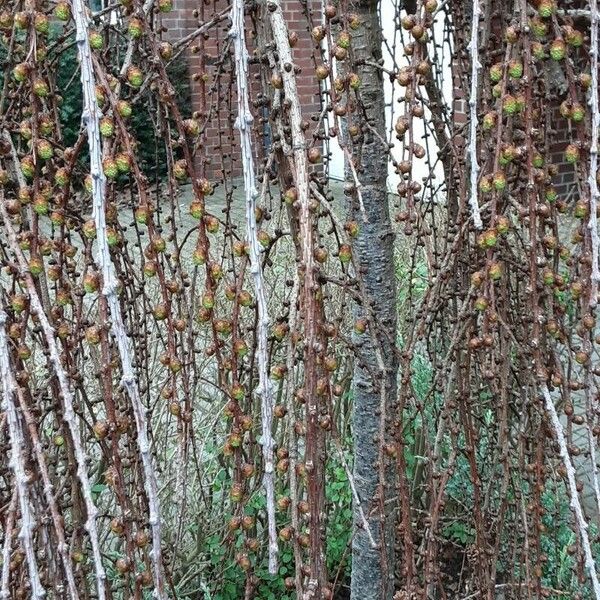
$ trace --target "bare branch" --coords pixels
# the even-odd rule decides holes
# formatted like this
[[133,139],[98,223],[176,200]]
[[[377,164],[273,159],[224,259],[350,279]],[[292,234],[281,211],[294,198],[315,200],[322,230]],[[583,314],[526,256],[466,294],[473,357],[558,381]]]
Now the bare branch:
[[600,109],[598,93],[598,61],[599,43],[598,34],[600,17],[598,10],[597,0],[591,0],[590,48],[591,72],[591,88],[589,101],[591,112],[591,127],[590,160],[588,180],[590,191],[590,217],[588,225],[591,233],[592,259],[590,306],[597,306],[598,285],[600,281],[599,250],[600,241],[598,231],[597,208],[600,195],[598,187],[598,134],[600,127]]
[[[21,517],[21,528],[19,536],[24,546],[30,579],[32,598],[37,599],[44,598],[46,594],[41,582],[34,548],[33,533],[36,524],[30,503],[29,480],[25,470],[25,463],[23,455],[23,435],[15,404],[16,384],[12,372],[10,361],[9,347],[7,342],[6,329],[7,314],[0,307],[0,372],[3,391],[3,397],[2,408],[6,410],[11,448],[11,454],[10,465],[14,473],[16,489],[18,494]],[[2,598],[10,598],[10,592],[3,587],[1,594]]]
[[588,525],[579,498],[579,494],[577,490],[576,473],[570,456],[565,437],[563,428],[555,408],[553,400],[546,385],[542,385],[541,390],[544,398],[546,410],[549,416],[554,433],[559,446],[560,455],[566,472],[568,488],[570,496],[570,504],[575,516],[575,521],[583,549],[586,569],[590,578],[596,600],[600,600],[600,584],[591,548],[588,532]]
[[96,584],[99,600],[106,600],[106,573],[102,564],[101,553],[96,522],[98,511],[92,499],[91,487],[87,470],[87,459],[74,406],[74,398],[71,389],[68,376],[61,362],[59,349],[55,333],[44,311],[42,303],[38,294],[26,260],[18,244],[17,237],[5,207],[3,195],[0,193],[0,214],[3,219],[10,247],[16,259],[28,293],[33,310],[40,322],[49,352],[49,357],[57,378],[64,404],[63,419],[67,424],[73,442],[75,458],[77,463],[77,474],[81,484],[81,492],[86,506],[87,518],[85,526],[91,540],[96,579]]
[[477,128],[478,124],[477,109],[477,100],[479,88],[478,76],[481,65],[479,59],[479,22],[481,11],[479,0],[473,0],[472,5],[472,22],[471,37],[469,46],[469,50],[471,58],[471,89],[469,99],[470,131],[469,136],[469,143],[467,151],[469,159],[470,169],[470,195],[469,200],[475,227],[480,230],[482,227],[478,198],[478,181],[479,167],[477,153]]
[[90,157],[90,171],[92,179],[93,212],[97,237],[97,260],[101,270],[103,281],[103,293],[107,300],[111,315],[111,328],[118,349],[122,367],[122,383],[131,401],[137,429],[137,438],[144,474],[149,514],[149,522],[152,532],[152,558],[154,569],[155,597],[162,600],[165,596],[162,560],[160,508],[158,493],[158,485],[151,454],[145,408],[142,403],[134,372],[129,341],[124,325],[117,291],[118,285],[114,272],[107,238],[105,196],[105,176],[103,170],[99,125],[100,111],[96,97],[93,64],[88,33],[86,7],[83,0],[72,0],[73,13],[76,23],[76,35],[81,71],[81,80],[84,105],[82,119],[86,126]]
[[274,442],[272,434],[273,406],[272,389],[268,369],[268,350],[267,346],[269,319],[265,289],[260,257],[260,247],[257,235],[256,210],[257,191],[252,145],[251,128],[253,119],[249,106],[248,55],[245,36],[244,7],[244,0],[233,0],[231,15],[232,26],[230,34],[233,39],[236,65],[237,96],[238,112],[235,124],[240,134],[242,164],[246,205],[246,230],[248,239],[251,270],[255,289],[258,313],[257,333],[258,345],[256,354],[258,366],[259,382],[257,392],[261,400],[262,436],[261,441],[264,463],[264,476],[263,481],[266,494],[266,504],[268,523],[269,551],[269,573],[277,574],[277,560],[278,548],[275,515],[274,469]]

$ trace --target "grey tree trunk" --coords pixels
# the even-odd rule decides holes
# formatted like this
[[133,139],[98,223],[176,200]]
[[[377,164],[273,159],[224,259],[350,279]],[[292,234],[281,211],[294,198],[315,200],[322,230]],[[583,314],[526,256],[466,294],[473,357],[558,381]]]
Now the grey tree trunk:
[[[359,318],[370,312],[370,328],[365,334],[357,335],[358,352],[353,382],[354,400],[353,430],[354,442],[354,475],[358,493],[374,539],[380,547],[374,549],[355,506],[355,523],[358,530],[353,538],[351,600],[391,600],[394,592],[394,528],[396,505],[388,500],[395,495],[392,459],[387,458],[387,466],[382,468],[382,417],[391,412],[396,393],[397,360],[393,348],[396,335],[396,291],[393,246],[394,239],[389,214],[386,183],[387,175],[387,149],[381,141],[386,139],[384,90],[381,70],[361,63],[365,61],[375,63],[382,57],[382,39],[377,0],[359,0],[352,8],[361,20],[361,27],[352,33],[352,42],[357,74],[361,81],[359,93],[364,109],[363,116],[361,139],[356,141],[353,149],[367,222],[363,221],[356,192],[353,196],[352,215],[361,227],[355,243],[356,256],[360,265],[364,287],[371,309],[359,306],[355,310]],[[347,164],[347,180],[353,181]],[[383,438],[392,438],[387,429]],[[382,139],[372,133],[373,129]]]

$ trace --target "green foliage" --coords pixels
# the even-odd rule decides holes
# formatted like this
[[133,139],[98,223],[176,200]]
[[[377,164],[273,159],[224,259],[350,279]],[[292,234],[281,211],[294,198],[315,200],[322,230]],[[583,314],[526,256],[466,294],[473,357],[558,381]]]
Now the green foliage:
[[[55,58],[56,62],[53,71],[55,89],[61,98],[60,107],[60,115],[61,128],[65,145],[70,146],[75,144],[81,132],[82,94],[79,76],[79,64],[77,58],[77,48],[74,43],[64,48],[59,44]],[[159,131],[157,109],[150,94],[145,93],[136,101],[130,122],[131,132],[137,142],[137,157],[143,172],[151,180],[164,177],[167,172],[167,160],[164,139],[166,134],[155,134]],[[176,101],[184,119],[190,116],[191,98],[191,87],[187,64],[183,55],[167,67],[167,72],[174,85]],[[51,29],[49,37],[49,47],[62,34],[62,27],[55,24]],[[85,145],[79,157],[79,164],[83,172],[87,172],[88,154]],[[7,47],[0,43],[0,61],[7,57]],[[3,84],[4,76],[9,70],[0,72],[0,88]],[[73,39],[67,39],[64,43],[69,44]]]
[[[545,510],[542,521],[546,528],[541,537],[541,549],[547,557],[543,571],[542,582],[545,586],[557,592],[549,598],[556,600],[575,597],[577,593],[582,600],[587,600],[593,597],[587,576],[582,584],[577,577],[577,555],[569,552],[578,542],[574,531],[573,514],[570,509],[568,496],[565,490],[551,484],[542,495],[542,505]],[[597,538],[598,530],[596,524],[591,524],[589,532],[591,541]],[[591,546],[597,561],[600,556],[600,543]]]
[[327,569],[330,574],[338,573],[338,579],[342,581],[350,575],[350,554],[348,549],[351,539],[353,517],[352,508],[352,495],[347,474],[343,466],[337,461],[330,461],[326,473],[326,499],[330,508],[330,515],[327,525]]
[[[244,597],[246,575],[233,558],[237,552],[243,551],[244,535],[239,531],[234,534],[233,548],[224,541],[222,529],[205,536],[199,535],[202,544],[198,554],[207,558],[198,578],[178,588],[178,598],[197,598],[196,592],[201,588],[204,600],[237,600]],[[352,496],[345,469],[339,460],[331,457],[326,470],[327,532],[327,566],[331,579],[336,578],[339,583],[348,580],[350,573],[350,556],[349,547],[352,529]],[[263,544],[260,551],[255,554],[249,553],[253,572],[260,582],[254,597],[258,600],[293,600],[296,592],[287,590],[284,582],[286,578],[294,576],[294,560],[292,544],[279,541],[279,567],[277,575],[268,574],[268,558]],[[261,488],[245,503],[243,511],[245,515],[255,516],[260,520],[265,508],[265,499]],[[226,470],[220,468],[215,474],[212,486],[215,503],[220,503],[227,494],[222,494],[230,487]],[[278,512],[278,527],[289,525],[288,516]],[[227,522],[233,513],[227,511],[222,521]],[[281,494],[289,494],[289,490],[281,490]],[[349,461],[350,453],[345,458]]]
[[461,520],[456,520],[443,529],[443,533],[444,537],[463,546],[473,543],[475,539],[475,532],[473,528],[469,526]]

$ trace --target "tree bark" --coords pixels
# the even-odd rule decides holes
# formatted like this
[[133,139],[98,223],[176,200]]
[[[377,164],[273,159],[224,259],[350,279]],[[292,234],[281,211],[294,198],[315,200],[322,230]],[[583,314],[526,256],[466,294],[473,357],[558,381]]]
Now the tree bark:
[[354,401],[354,474],[357,491],[366,510],[368,523],[378,548],[373,548],[355,507],[355,523],[357,530],[353,539],[351,596],[352,600],[391,600],[394,590],[394,515],[397,503],[390,501],[395,492],[392,462],[388,457],[385,466],[383,448],[386,438],[391,438],[386,422],[396,395],[396,378],[398,366],[394,350],[396,331],[396,291],[393,246],[394,237],[391,226],[387,195],[387,178],[388,158],[387,149],[382,140],[386,140],[384,88],[381,70],[363,63],[375,63],[382,57],[382,37],[377,0],[359,0],[352,8],[361,20],[360,28],[352,33],[352,44],[357,74],[361,81],[359,92],[361,103],[361,139],[354,142],[353,155],[356,161],[364,210],[363,214],[355,193],[351,216],[361,225],[355,244],[355,255],[360,266],[363,289],[368,299],[369,307],[356,306],[357,317],[366,317],[369,323],[368,333],[356,336],[358,352],[353,381]]

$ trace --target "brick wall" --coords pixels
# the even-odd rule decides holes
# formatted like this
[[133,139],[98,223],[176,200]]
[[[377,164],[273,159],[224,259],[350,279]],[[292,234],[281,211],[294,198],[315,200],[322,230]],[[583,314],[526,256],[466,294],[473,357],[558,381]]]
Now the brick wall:
[[[205,176],[212,178],[239,176],[240,172],[238,133],[233,124],[237,113],[235,91],[233,65],[233,48],[228,47],[229,19],[224,20],[212,28],[206,38],[198,37],[191,44],[186,53],[191,80],[192,111],[196,111],[202,122],[206,121],[208,125],[196,154],[196,165]],[[301,69],[297,80],[304,118],[308,120],[320,111],[318,85],[314,75],[313,49],[314,44],[300,0],[284,0],[283,5],[289,29],[297,34],[298,42],[293,51],[296,66]],[[206,6],[194,0],[175,0],[173,10],[162,17],[165,39],[176,41],[194,32],[199,24],[211,19],[215,12],[226,9],[227,3],[221,0]],[[255,119],[255,147],[259,159],[263,154],[264,146],[268,145],[269,133],[268,128],[260,117],[268,114],[268,110],[251,106]],[[256,78],[258,69],[251,67],[252,101],[256,100],[261,88]],[[252,23],[248,20],[247,43],[252,57]],[[316,7],[316,0],[309,0],[309,7],[314,1]]]
[[569,124],[567,120],[560,115],[559,108],[557,107],[552,110],[552,126],[555,132],[554,137],[554,143],[550,146],[551,162],[558,167],[558,173],[552,180],[560,198],[571,202],[577,198],[576,173],[574,165],[566,162],[565,157],[565,149],[567,144],[571,142],[572,135],[569,131]]
[[[188,48],[186,53],[192,84],[192,111],[197,111],[203,122],[208,115],[208,127],[196,152],[197,167],[208,178],[233,177],[240,175],[238,133],[233,126],[236,113],[235,85],[230,85],[234,76],[232,69],[232,49],[227,53],[229,20],[225,18],[220,24],[214,27],[206,37],[197,37]],[[307,0],[311,13],[307,19],[300,0],[282,0],[289,29],[297,34],[298,42],[293,50],[295,65],[301,69],[297,81],[305,120],[309,120],[320,112],[319,87],[314,75],[314,42],[311,36],[312,22],[320,22],[320,4],[315,0]],[[199,24],[211,19],[215,12],[226,9],[226,1],[219,0],[206,6],[196,0],[175,0],[173,10],[162,17],[165,38],[175,41],[193,33]],[[553,117],[553,126],[556,132],[551,150],[551,161],[558,166],[559,174],[552,180],[561,197],[573,199],[575,176],[574,167],[564,161],[564,149],[569,140],[568,122],[560,116],[557,99]],[[259,160],[269,142],[268,127],[259,118],[269,111],[254,107],[255,125],[255,147]],[[461,82],[456,82],[453,108],[455,124],[466,125],[468,105],[461,88]],[[256,100],[261,88],[256,79],[257,69],[251,67],[252,100]],[[252,23],[248,19],[247,38],[250,55],[252,55]],[[455,137],[454,142],[464,151],[467,129],[463,134]]]

